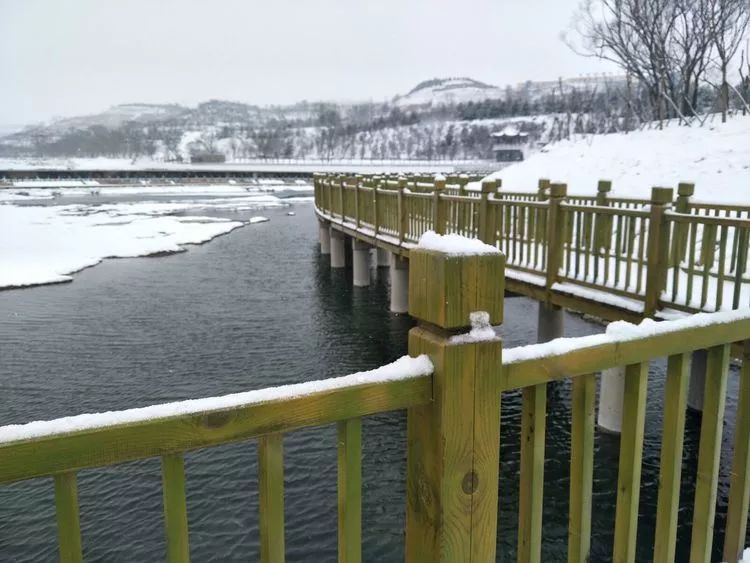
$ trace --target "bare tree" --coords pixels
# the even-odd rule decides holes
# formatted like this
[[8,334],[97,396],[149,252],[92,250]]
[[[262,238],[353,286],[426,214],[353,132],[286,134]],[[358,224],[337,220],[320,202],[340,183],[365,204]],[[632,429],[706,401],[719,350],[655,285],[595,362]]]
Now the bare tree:
[[726,122],[727,112],[729,108],[729,85],[727,79],[727,73],[729,64],[741,45],[750,17],[750,7],[747,0],[712,0],[708,16],[709,27],[712,39],[716,52],[717,64],[721,74],[721,80],[719,96],[720,110],[722,114],[722,122]]

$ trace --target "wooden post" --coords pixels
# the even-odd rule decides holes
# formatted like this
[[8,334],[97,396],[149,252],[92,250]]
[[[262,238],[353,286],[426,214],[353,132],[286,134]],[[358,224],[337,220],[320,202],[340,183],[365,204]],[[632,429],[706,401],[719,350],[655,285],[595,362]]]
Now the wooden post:
[[439,234],[445,234],[446,228],[446,215],[445,210],[446,202],[440,198],[446,187],[446,179],[434,179],[433,196],[433,227],[435,232]]
[[550,179],[538,179],[538,199],[541,201],[546,201],[549,197],[549,193]]
[[[612,236],[612,217],[607,215],[596,215],[595,223],[594,248],[596,251],[609,249]],[[611,190],[612,186],[612,182],[608,180],[600,180],[597,186],[596,205],[605,207],[609,205],[608,194]]]
[[380,176],[375,176],[372,178],[373,182],[373,192],[372,196],[373,214],[373,228],[375,236],[377,236],[379,231],[379,221],[378,198],[378,191],[380,184],[381,179]]
[[355,224],[358,230],[361,223],[360,211],[359,207],[360,195],[360,189],[361,177],[358,175],[356,175],[352,178],[354,186],[354,210]]
[[496,553],[500,423],[501,343],[500,338],[477,341],[451,339],[456,331],[467,332],[471,312],[485,311],[493,325],[502,321],[504,257],[501,253],[475,256],[453,256],[414,248],[410,254],[409,313],[421,323],[409,333],[409,353],[413,356],[427,353],[433,364],[433,401],[426,405],[409,408],[407,416],[407,465],[406,560],[412,563],[472,561],[476,563],[495,562]]
[[664,213],[671,205],[673,194],[673,188],[660,188],[656,187],[652,189],[647,248],[647,270],[646,291],[644,309],[644,317],[651,317],[658,311],[660,296],[666,285],[667,263],[669,248],[669,232]]
[[478,235],[479,239],[488,244],[495,244],[494,223],[492,219],[489,203],[489,195],[493,193],[497,190],[499,183],[495,180],[484,180],[481,185],[481,198],[479,206]]
[[398,199],[399,237],[399,242],[402,243],[404,242],[408,226],[408,217],[404,191],[407,185],[407,180],[405,176],[400,176],[398,179]]
[[564,200],[567,194],[567,188],[566,184],[554,184],[550,184],[550,196],[548,212],[546,238],[547,246],[546,282],[547,298],[549,302],[552,287],[557,281],[558,275],[562,262],[565,238],[563,234],[565,226],[565,217],[561,204]]
[[337,181],[339,190],[339,202],[340,206],[339,209],[340,213],[340,217],[342,224],[344,221],[345,214],[344,201],[344,190],[345,176],[341,175],[337,176]]
[[[675,266],[679,266],[686,256],[688,241],[689,224],[683,223],[675,223],[674,227],[673,236],[672,248],[670,260],[670,265]],[[679,213],[689,214],[690,210],[690,198],[694,193],[695,186],[691,183],[678,183],[678,196],[675,201],[674,210]]]

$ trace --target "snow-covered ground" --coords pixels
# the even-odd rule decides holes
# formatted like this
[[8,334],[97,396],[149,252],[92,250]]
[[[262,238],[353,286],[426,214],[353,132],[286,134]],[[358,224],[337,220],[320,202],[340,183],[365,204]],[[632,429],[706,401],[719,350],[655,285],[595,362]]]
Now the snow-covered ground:
[[717,119],[702,126],[684,127],[671,122],[664,130],[645,130],[628,133],[590,136],[553,144],[524,161],[507,167],[491,175],[492,178],[501,178],[504,190],[531,192],[536,191],[539,178],[547,178],[554,182],[568,183],[568,194],[595,195],[598,180],[607,179],[613,182],[611,196],[649,199],[652,186],[677,187],[678,182],[693,182],[696,186],[694,200],[750,205],[750,117],[736,116],[723,125]]
[[[170,195],[181,196],[167,201],[138,200],[139,195],[151,196],[157,187],[110,188],[119,195],[124,190],[130,190],[128,201],[97,204],[76,202],[75,196],[92,196],[92,188],[60,188],[52,195],[49,189],[22,190],[0,189],[0,289],[70,281],[73,273],[96,264],[105,259],[154,255],[184,251],[184,245],[203,243],[244,225],[259,222],[257,217],[246,222],[230,217],[205,216],[205,210],[234,212],[285,206],[287,202],[272,194],[257,189],[253,194],[240,187],[224,186],[211,190],[204,186],[176,186]],[[19,202],[55,198],[54,205],[18,205]]]

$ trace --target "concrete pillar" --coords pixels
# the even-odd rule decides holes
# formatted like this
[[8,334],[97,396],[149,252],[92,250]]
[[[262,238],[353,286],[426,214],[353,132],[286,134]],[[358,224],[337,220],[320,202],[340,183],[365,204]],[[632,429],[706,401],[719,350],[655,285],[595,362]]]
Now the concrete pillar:
[[368,244],[360,241],[356,239],[352,239],[353,263],[353,285],[356,287],[365,287],[370,285],[370,271],[371,267],[372,247]]
[[390,307],[390,311],[396,313],[408,313],[408,288],[409,262],[406,258],[393,254],[391,258],[390,276],[391,280]]
[[707,350],[696,350],[691,356],[690,376],[687,401],[687,407],[695,411],[702,412],[703,408],[704,397],[707,354]]
[[379,247],[376,249],[377,255],[377,267],[390,267],[390,252],[385,249]]
[[563,336],[564,330],[564,310],[559,306],[539,301],[538,310],[538,318],[537,341],[539,343],[547,342]]
[[331,227],[330,230],[330,242],[331,264],[331,268],[344,268],[346,265],[346,251],[345,247],[346,235],[340,231]]
[[619,366],[602,371],[600,378],[600,386],[599,407],[597,421],[598,426],[603,430],[618,434],[621,433],[623,413],[625,366]]
[[331,247],[330,226],[328,222],[324,221],[319,221],[319,233],[320,249],[322,255],[327,255],[331,253]]

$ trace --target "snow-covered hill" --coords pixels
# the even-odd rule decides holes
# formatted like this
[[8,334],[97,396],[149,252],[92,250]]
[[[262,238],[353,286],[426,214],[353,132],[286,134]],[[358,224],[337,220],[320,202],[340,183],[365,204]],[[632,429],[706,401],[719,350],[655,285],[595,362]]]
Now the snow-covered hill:
[[431,106],[448,105],[480,101],[488,99],[500,99],[504,97],[503,89],[469,78],[457,78],[435,79],[422,82],[405,95],[395,97],[394,104],[401,109],[407,108]]
[[597,135],[551,144],[525,161],[505,168],[490,177],[502,179],[503,188],[512,191],[535,191],[539,178],[548,178],[555,182],[567,182],[569,194],[595,194],[598,180],[607,178],[613,182],[613,196],[622,197],[649,198],[652,186],[677,187],[678,182],[692,182],[696,185],[694,200],[699,201],[712,201],[750,205],[750,116],[736,116],[723,125],[717,119],[702,126],[684,127],[671,122],[664,130],[653,129],[621,134]]
[[149,104],[136,103],[117,105],[97,114],[62,119],[54,122],[49,128],[56,131],[80,128],[84,128],[98,125],[109,128],[116,128],[129,121],[135,121],[142,124],[166,120],[180,115],[186,112],[188,108],[175,104]]

